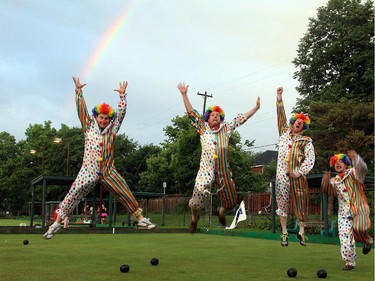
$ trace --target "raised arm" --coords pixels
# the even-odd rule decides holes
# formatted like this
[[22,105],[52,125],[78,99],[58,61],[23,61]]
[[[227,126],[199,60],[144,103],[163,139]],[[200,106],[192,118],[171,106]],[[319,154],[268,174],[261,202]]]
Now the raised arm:
[[188,114],[191,114],[193,112],[193,108],[188,98],[187,94],[189,85],[184,86],[186,85],[183,83],[179,83],[177,86],[182,96],[185,107]]
[[119,89],[115,89],[114,91],[117,91],[119,93],[120,97],[120,98],[126,93],[126,89],[128,85],[128,82],[123,81],[122,84],[120,81],[119,85]]
[[260,97],[258,96],[255,107],[254,107],[250,110],[248,112],[244,113],[245,118],[247,119],[251,117],[253,115],[259,110],[260,106]]
[[277,123],[278,127],[279,135],[282,135],[284,132],[285,128],[289,127],[288,126],[284,108],[282,97],[283,89],[284,88],[280,87],[276,89],[277,96],[277,100],[276,104],[277,108]]
[[77,110],[78,116],[80,120],[83,131],[85,131],[87,127],[87,125],[90,121],[90,115],[87,109],[86,103],[84,98],[83,95],[82,88],[87,84],[82,84],[80,83],[80,79],[77,77],[73,77],[73,79],[75,86],[75,97]]
[[81,92],[83,87],[87,85],[85,84],[81,84],[80,81],[79,77],[72,77],[75,85],[75,90],[76,94],[80,93]]
[[354,169],[355,175],[360,181],[364,182],[366,174],[368,170],[367,165],[357,152],[354,150],[348,150],[347,153],[348,157],[351,159],[352,165]]
[[113,90],[118,92],[119,94],[120,100],[117,105],[116,114],[116,116],[113,121],[113,130],[116,134],[118,132],[120,128],[126,114],[127,108],[126,90],[128,85],[128,81],[124,81],[119,83],[119,87],[120,88]]

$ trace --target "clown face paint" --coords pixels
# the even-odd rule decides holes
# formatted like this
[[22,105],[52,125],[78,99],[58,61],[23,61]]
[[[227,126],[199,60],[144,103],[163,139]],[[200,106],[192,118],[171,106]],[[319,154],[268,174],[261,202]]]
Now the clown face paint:
[[97,124],[98,122],[99,127],[103,129],[106,128],[109,123],[111,119],[108,115],[104,114],[99,114],[96,118]]
[[292,130],[294,134],[301,134],[303,130],[304,126],[304,121],[301,119],[297,119],[292,126]]

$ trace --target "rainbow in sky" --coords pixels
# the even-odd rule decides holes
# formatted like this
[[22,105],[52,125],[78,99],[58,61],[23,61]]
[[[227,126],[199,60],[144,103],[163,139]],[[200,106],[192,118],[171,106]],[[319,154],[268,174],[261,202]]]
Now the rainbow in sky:
[[81,73],[82,81],[88,81],[91,77],[99,65],[103,58],[109,51],[112,45],[123,29],[126,23],[131,17],[135,12],[138,5],[142,1],[138,0],[128,2],[118,18],[111,24],[90,56]]

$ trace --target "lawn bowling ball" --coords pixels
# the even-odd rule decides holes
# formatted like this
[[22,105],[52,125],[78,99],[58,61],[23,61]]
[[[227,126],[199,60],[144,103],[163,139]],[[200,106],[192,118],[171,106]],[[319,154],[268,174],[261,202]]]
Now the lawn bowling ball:
[[28,240],[24,240],[23,243],[24,245],[28,245],[29,243],[29,241]]
[[317,276],[320,278],[326,278],[327,276],[327,272],[323,269],[321,269],[317,271]]
[[120,266],[120,270],[122,273],[126,273],[129,272],[130,268],[127,264],[124,264]]
[[290,268],[289,270],[288,268],[287,275],[292,278],[293,278],[297,276],[297,270],[294,268]]
[[158,258],[152,258],[150,262],[152,264],[150,265],[157,266],[159,262]]

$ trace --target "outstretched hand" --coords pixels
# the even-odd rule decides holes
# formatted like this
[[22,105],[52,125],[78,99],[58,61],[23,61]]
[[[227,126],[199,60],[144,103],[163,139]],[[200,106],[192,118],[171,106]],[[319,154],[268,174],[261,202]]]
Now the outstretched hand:
[[181,81],[177,86],[177,87],[182,95],[186,95],[188,90],[189,85],[186,85],[185,87],[185,83],[181,83]]
[[80,81],[79,77],[72,77],[76,88],[77,90],[81,90],[86,84],[81,84]]
[[114,91],[117,91],[120,95],[124,95],[126,91],[127,85],[128,87],[128,82],[126,81],[122,81],[124,82],[120,82],[119,85],[120,85],[119,89],[115,89]]
[[279,101],[282,100],[283,87],[278,87],[276,91],[277,95],[277,98]]

